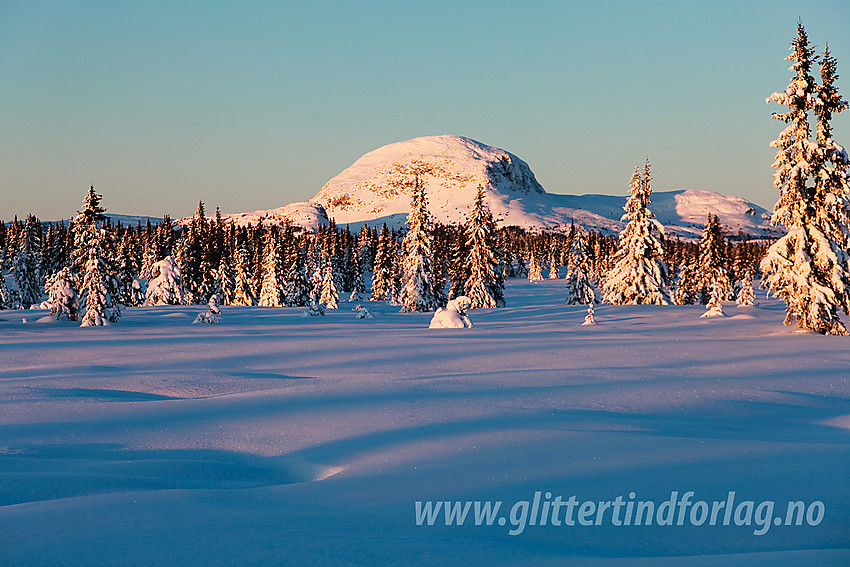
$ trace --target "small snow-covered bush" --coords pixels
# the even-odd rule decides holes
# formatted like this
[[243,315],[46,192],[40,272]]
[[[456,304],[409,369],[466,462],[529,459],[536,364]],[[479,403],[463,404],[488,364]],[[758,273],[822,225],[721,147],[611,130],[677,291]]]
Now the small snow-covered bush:
[[356,313],[356,319],[368,319],[375,318],[371,311],[366,307],[364,307],[358,304],[354,310]]
[[707,304],[707,309],[701,316],[701,318],[716,317],[725,317],[725,314],[723,310],[722,305],[718,302],[714,303]]
[[598,324],[594,317],[594,312],[593,303],[589,303],[588,306],[587,314],[581,326],[589,326]]
[[221,318],[221,314],[219,306],[218,296],[213,293],[208,303],[208,311],[205,313],[199,313],[193,323],[194,324],[199,324],[203,323],[208,324],[217,324]]
[[447,303],[446,308],[438,308],[430,323],[429,328],[472,328],[473,324],[466,314],[466,310],[469,309],[472,303],[470,298],[466,296],[460,296]]
[[309,307],[306,311],[302,313],[301,317],[321,316],[325,316],[325,303],[313,301]]

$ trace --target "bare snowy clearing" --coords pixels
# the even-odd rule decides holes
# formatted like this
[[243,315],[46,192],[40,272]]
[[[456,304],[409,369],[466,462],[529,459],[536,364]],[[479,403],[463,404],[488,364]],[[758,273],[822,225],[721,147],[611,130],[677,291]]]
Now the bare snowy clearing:
[[[582,326],[587,308],[563,305],[564,280],[508,281],[507,308],[471,311],[474,329],[428,329],[432,313],[401,314],[387,304],[366,302],[376,318],[359,320],[347,301],[322,317],[301,318],[302,309],[223,307],[219,325],[189,325],[206,306],[129,308],[118,324],[104,328],[79,328],[76,323],[37,322],[44,312],[0,311],[0,547],[4,564],[150,565],[155,564],[517,564],[716,565],[842,565],[850,561],[850,399],[848,338],[796,333],[782,326],[783,305],[760,296],[758,308],[723,303],[726,317],[701,318],[704,306],[597,306],[597,326]],[[415,526],[414,501],[502,500],[506,516],[513,501],[531,500],[536,490],[601,502],[635,491],[639,500],[663,501],[691,489],[699,500],[722,500],[733,490],[740,500],[775,500],[779,516],[788,500],[823,501],[826,515],[818,526],[771,526],[765,535],[753,535],[754,526],[530,526],[514,537],[507,526]]]

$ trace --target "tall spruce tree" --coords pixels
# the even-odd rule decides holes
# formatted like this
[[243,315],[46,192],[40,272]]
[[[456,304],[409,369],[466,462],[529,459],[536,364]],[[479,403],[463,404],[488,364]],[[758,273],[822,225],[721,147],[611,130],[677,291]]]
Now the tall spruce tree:
[[431,225],[424,188],[417,175],[413,188],[411,210],[407,219],[408,231],[403,240],[402,286],[398,300],[402,307],[401,312],[415,312],[434,311],[437,307],[433,286],[433,274]]
[[542,273],[542,269],[539,260],[537,251],[532,250],[530,253],[530,258],[528,276],[529,281],[543,281]]
[[338,309],[339,292],[335,282],[333,262],[328,258],[325,264],[324,270],[324,274],[321,285],[321,294],[319,301],[328,309]]
[[233,305],[236,297],[235,275],[230,258],[230,254],[225,251],[221,252],[218,266],[214,272],[214,293],[219,299],[221,305]]
[[256,305],[256,297],[253,292],[252,275],[252,271],[249,253],[244,246],[240,246],[237,250],[234,257],[235,271],[234,296],[232,304],[238,306],[251,306]]
[[27,309],[34,305],[40,303],[44,284],[44,279],[41,271],[42,257],[41,234],[40,222],[35,216],[30,214],[26,218],[19,251],[14,263],[14,279],[17,286],[20,308]]
[[311,300],[311,285],[305,274],[304,262],[300,254],[297,254],[295,260],[292,264],[286,277],[284,285],[284,301],[287,306],[300,307],[307,306]]
[[102,226],[106,223],[105,209],[100,206],[101,195],[96,194],[92,185],[83,200],[83,207],[74,219],[73,223],[75,255],[74,264],[82,282],[79,290],[81,318],[81,326],[101,326],[118,320],[121,314],[119,298],[113,295],[113,290],[119,290],[110,252],[112,233]]
[[499,267],[499,255],[496,244],[497,233],[495,221],[489,208],[484,201],[484,188],[479,184],[473,209],[467,221],[465,232],[468,254],[466,258],[466,271],[468,275],[464,287],[464,294],[471,299],[470,308],[485,308],[504,307],[504,276]]
[[270,228],[266,233],[264,247],[264,256],[263,273],[259,303],[260,306],[272,307],[280,307],[284,305],[282,263],[278,238],[274,229]]
[[569,268],[566,287],[567,291],[566,301],[567,305],[580,304],[591,304],[596,303],[596,291],[593,282],[590,258],[591,252],[582,229],[575,231],[570,247]]
[[705,304],[714,303],[731,299],[732,291],[725,240],[721,230],[719,219],[716,215],[709,214],[699,244],[699,261],[697,273],[697,284],[700,290],[700,303]]
[[698,282],[698,277],[697,273],[698,269],[696,260],[693,254],[685,253],[679,265],[676,280],[675,291],[673,295],[673,302],[677,305],[692,305],[697,303],[701,300]]
[[[817,60],[802,23],[799,22],[789,57],[794,74],[786,91],[773,93],[767,100],[787,107],[787,112],[773,113],[773,117],[788,125],[771,145],[777,150],[773,185],[781,192],[770,222],[785,226],[787,233],[770,247],[760,265],[763,275],[763,283],[773,294],[786,302],[785,324],[825,334],[846,335],[847,331],[837,312],[850,313],[850,268],[848,264],[848,242],[850,238],[850,203],[848,199],[848,160],[846,152],[832,140],[830,122],[833,115],[848,106],[838,95],[834,82],[837,77],[835,61],[827,50],[822,61],[821,72],[822,85],[818,87],[810,69]],[[817,135],[814,144],[810,138],[809,112],[817,115]]]
[[374,267],[372,279],[371,300],[374,301],[391,300],[394,274],[394,264],[393,260],[395,248],[390,239],[392,238],[385,222],[381,228],[380,234],[377,242],[374,263]]
[[625,213],[621,220],[628,223],[619,236],[618,247],[613,259],[614,264],[607,276],[604,286],[604,298],[607,303],[616,304],[655,304],[662,305],[668,303],[668,294],[666,290],[667,268],[663,260],[663,247],[658,234],[663,233],[663,227],[654,217],[648,207],[651,202],[650,171],[649,162],[647,158],[642,176],[637,165],[630,183],[630,195],[624,207]]

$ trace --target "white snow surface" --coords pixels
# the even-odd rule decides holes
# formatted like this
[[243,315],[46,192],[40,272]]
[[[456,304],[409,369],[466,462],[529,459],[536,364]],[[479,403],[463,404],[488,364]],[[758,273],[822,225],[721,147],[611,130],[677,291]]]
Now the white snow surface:
[[[298,226],[314,230],[320,225],[325,225],[329,224],[329,219],[323,207],[317,203],[305,202],[296,202],[275,209],[263,210],[245,213],[235,213],[221,214],[222,219],[226,222],[230,221],[239,226],[245,226],[249,224],[256,226],[261,222],[265,225],[276,225],[281,226],[288,221],[294,226]],[[180,224],[187,225],[193,217],[187,217],[176,221]]]
[[[223,307],[219,325],[190,325],[202,306],[128,307],[116,326],[80,329],[75,322],[22,323],[22,312],[0,310],[0,562],[4,565],[690,565],[850,565],[850,426],[850,339],[795,332],[781,324],[785,306],[759,293],[760,308],[722,304],[728,317],[701,319],[702,306],[595,306],[596,326],[581,326],[587,307],[563,305],[563,280],[529,281],[511,279],[506,286],[507,308],[476,310],[474,329],[427,329],[432,313],[401,313],[385,303],[363,302],[377,317],[355,320],[348,305],[317,318],[301,318],[299,308]],[[507,526],[415,526],[416,500],[502,500],[505,516],[514,502],[533,500],[535,490],[603,502],[634,491],[639,499],[660,501],[692,489],[695,500],[722,500],[733,490],[738,500],[775,500],[778,508],[789,500],[823,501],[826,515],[818,526],[776,526],[756,537],[751,526],[530,526],[514,537]],[[47,314],[26,312],[31,320]]]
[[[307,201],[268,211],[222,215],[240,224],[262,222],[281,224],[286,217],[294,224],[313,229],[332,218],[340,225],[348,224],[355,230],[364,224],[378,226],[385,221],[391,228],[402,228],[410,210],[411,190],[415,175],[419,175],[426,191],[429,211],[436,221],[451,224],[464,223],[471,209],[479,184],[486,190],[486,200],[492,212],[502,225],[515,225],[530,229],[565,230],[572,222],[615,235],[623,229],[621,218],[626,197],[613,195],[566,195],[547,193],[536,179],[528,164],[512,153],[461,136],[441,135],[422,137],[386,145],[366,154],[325,184],[316,196]],[[769,214],[765,209],[742,198],[701,190],[687,189],[653,193],[651,209],[670,234],[691,238],[699,237],[709,212],[718,215],[726,232],[736,234],[739,230],[755,237],[780,234],[769,223]],[[626,192],[629,179],[624,179],[622,190]]]

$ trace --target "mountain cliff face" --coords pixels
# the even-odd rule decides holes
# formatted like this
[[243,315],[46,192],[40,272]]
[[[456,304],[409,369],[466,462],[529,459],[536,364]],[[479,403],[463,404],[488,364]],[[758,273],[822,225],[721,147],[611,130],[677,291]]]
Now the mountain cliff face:
[[[546,193],[527,163],[509,152],[461,136],[443,135],[417,138],[384,146],[366,154],[325,184],[315,197],[304,203],[295,203],[273,210],[224,216],[241,224],[259,222],[281,224],[288,218],[293,224],[314,228],[332,218],[339,225],[348,224],[355,228],[363,224],[402,226],[409,211],[411,189],[417,176],[425,188],[429,209],[435,220],[445,223],[463,223],[472,206],[478,185],[486,190],[485,199],[501,225],[515,225],[531,229],[563,230],[572,223],[613,234],[624,228],[621,220],[626,196],[590,195],[559,195]],[[740,232],[753,236],[777,235],[776,229],[769,224],[769,215],[766,210],[741,198],[698,190],[653,192],[651,209],[670,234],[691,237],[699,236],[709,213],[718,215],[726,232],[732,234]]]

